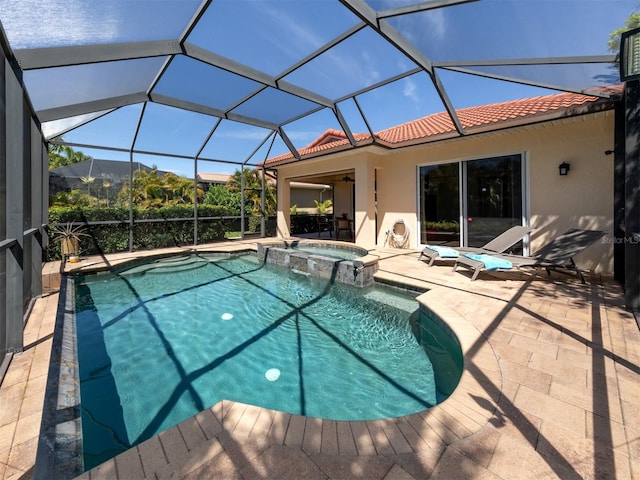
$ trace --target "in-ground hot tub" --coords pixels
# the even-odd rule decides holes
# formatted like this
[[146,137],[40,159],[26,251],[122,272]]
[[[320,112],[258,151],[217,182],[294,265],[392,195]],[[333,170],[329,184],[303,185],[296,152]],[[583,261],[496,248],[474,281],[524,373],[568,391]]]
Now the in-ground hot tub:
[[263,243],[258,244],[257,257],[262,262],[285,266],[295,271],[327,279],[332,279],[337,282],[362,287],[373,284],[374,280],[373,276],[378,268],[378,256],[369,255],[367,249],[339,242],[321,241],[296,241],[282,241]]

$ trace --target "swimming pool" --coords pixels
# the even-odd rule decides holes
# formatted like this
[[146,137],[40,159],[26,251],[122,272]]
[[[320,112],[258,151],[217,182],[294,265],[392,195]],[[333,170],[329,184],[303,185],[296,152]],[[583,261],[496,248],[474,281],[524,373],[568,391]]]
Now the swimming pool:
[[335,284],[261,263],[251,254],[233,258],[204,254],[169,258],[123,270],[115,274],[92,275],[76,279],[76,321],[82,404],[82,422],[85,469],[89,468],[223,399],[228,399],[302,415],[338,420],[360,420],[401,416],[427,409],[451,392],[438,392],[431,361],[416,339],[440,334],[421,325],[415,296],[380,287],[361,289]]

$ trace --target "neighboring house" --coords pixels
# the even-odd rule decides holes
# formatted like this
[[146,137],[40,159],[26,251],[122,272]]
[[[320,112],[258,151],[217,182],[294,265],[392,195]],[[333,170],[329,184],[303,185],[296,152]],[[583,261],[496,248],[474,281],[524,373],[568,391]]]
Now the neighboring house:
[[[454,245],[481,245],[511,225],[526,224],[535,228],[530,247],[533,252],[542,244],[571,227],[607,230],[606,240],[582,253],[578,259],[581,266],[604,272],[613,272],[613,239],[614,185],[614,111],[621,88],[609,88],[612,98],[563,93],[456,110],[466,133],[460,136],[445,111],[375,133],[353,135],[360,148],[353,148],[343,132],[331,130],[299,152],[300,161],[289,154],[269,159],[265,163],[266,168],[278,170],[278,230],[284,236],[289,236],[289,208],[293,195],[292,180],[335,185],[334,212],[347,211],[353,206],[357,244],[367,247],[383,246],[396,221],[403,220],[411,230],[410,247],[416,248],[433,241]],[[559,164],[570,164],[568,175],[559,175]]]
[[212,185],[226,185],[228,182],[231,176],[230,174],[208,173],[198,173],[197,176],[198,187],[202,189],[206,193]]
[[[130,164],[134,171],[151,171],[152,168],[138,162],[129,163],[121,161],[92,159],[49,170],[49,194],[53,195],[63,191],[79,190],[89,194],[93,188],[96,192],[99,188],[107,187],[113,192],[119,192],[123,183],[130,182]],[[93,183],[87,183],[87,179],[93,179]]]

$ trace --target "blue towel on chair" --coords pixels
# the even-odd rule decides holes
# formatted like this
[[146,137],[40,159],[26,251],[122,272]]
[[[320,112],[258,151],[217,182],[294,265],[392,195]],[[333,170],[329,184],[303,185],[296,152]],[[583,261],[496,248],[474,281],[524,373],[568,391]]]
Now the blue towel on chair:
[[436,251],[441,258],[459,258],[459,252],[454,249],[449,247],[439,246],[426,245],[426,247],[435,251]]
[[504,269],[508,270],[513,268],[512,262],[505,259],[493,257],[494,256],[483,254],[464,254],[465,257],[478,261],[482,262],[485,266],[486,270],[491,270]]

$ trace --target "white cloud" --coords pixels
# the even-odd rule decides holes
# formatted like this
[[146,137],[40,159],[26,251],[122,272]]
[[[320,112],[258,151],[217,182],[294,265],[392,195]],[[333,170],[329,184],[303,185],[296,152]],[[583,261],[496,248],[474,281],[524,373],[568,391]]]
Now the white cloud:
[[424,42],[440,42],[446,40],[448,25],[445,9],[441,8],[417,15],[408,15],[404,17],[399,17],[396,23],[396,27],[401,34],[411,42],[419,46]]
[[215,132],[213,138],[226,138],[246,140],[254,140],[261,141],[270,134],[270,131],[265,129],[264,130],[250,129],[241,129],[237,130],[228,130],[219,132]]
[[418,102],[419,98],[417,94],[417,87],[414,81],[410,78],[406,78],[403,82],[403,90],[402,92],[405,97],[407,97],[416,102]]
[[310,143],[312,141],[316,139],[320,134],[317,133],[317,131],[303,130],[287,130],[286,134],[289,139],[294,142],[302,142],[306,141]]
[[431,12],[426,18],[433,36],[439,39],[444,39],[447,31],[447,25],[446,18],[444,14],[444,9],[438,9]]
[[273,35],[272,29],[276,26],[281,29],[285,29],[290,33],[290,37],[296,40],[288,43],[286,50],[290,51],[297,51],[296,56],[306,55],[310,49],[314,49],[325,42],[312,31],[300,23],[300,19],[290,14],[284,9],[271,7],[268,2],[258,1],[252,4],[252,8],[260,9],[263,13],[265,17],[271,18],[256,25],[254,32],[260,35],[262,41],[271,44],[276,48],[281,50],[284,46],[280,44],[281,39]]

